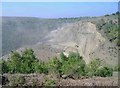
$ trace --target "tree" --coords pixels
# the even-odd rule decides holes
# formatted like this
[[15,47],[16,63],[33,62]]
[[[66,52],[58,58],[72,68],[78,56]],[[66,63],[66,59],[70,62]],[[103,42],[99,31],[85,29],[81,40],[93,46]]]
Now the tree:
[[48,69],[46,64],[44,62],[40,61],[36,61],[38,60],[34,61],[32,65],[34,70],[34,72],[40,73],[44,73],[47,74],[48,73]]
[[55,57],[51,59],[46,63],[37,59],[34,54],[33,50],[31,49],[27,49],[21,53],[15,52],[11,52],[11,53],[8,60],[6,61],[2,61],[0,62],[3,66],[2,71],[3,69],[3,73],[9,73],[7,72],[14,73],[34,73],[34,72],[42,74],[40,73],[42,73],[46,74],[51,73],[55,76],[59,77],[61,76],[70,77],[75,79],[80,77],[83,76],[102,76],[100,77],[112,76],[113,70],[113,69],[106,67],[101,67],[101,63],[100,59],[92,59],[88,65],[86,65],[85,61],[84,61],[82,56],[79,55],[79,53],[75,53],[71,52],[67,58],[62,52],[60,55],[60,59],[59,59],[56,57]]
[[0,60],[0,64],[2,69],[1,68],[1,73],[8,73],[9,69],[7,65],[7,62],[2,60]]
[[23,52],[22,53],[22,61],[24,62],[26,60],[30,61],[31,62],[32,62],[37,59],[34,54],[34,51],[31,49],[27,49]]
[[6,63],[4,61],[4,68],[9,67],[7,68],[10,73],[33,73],[34,71],[34,69],[32,63],[34,63],[37,59],[34,54],[33,50],[31,49],[27,49],[21,53],[15,52],[11,52],[8,60]]
[[74,52],[70,53],[66,61],[62,62],[62,65],[60,70],[62,75],[66,75],[74,78],[79,78],[81,76],[85,75],[85,65],[86,65],[84,60],[83,59],[78,53],[72,53]]
[[116,14],[119,14],[119,11],[117,11]]
[[51,73],[60,75],[61,74],[60,69],[60,68],[62,64],[58,58],[56,57],[53,58],[49,61],[47,65],[48,65],[49,72]]
[[26,49],[23,53],[22,51],[21,64],[21,73],[25,73],[23,72],[28,73],[33,73],[34,71],[32,64],[33,63],[35,63],[33,62],[37,60],[37,59],[34,54],[34,51],[31,49]]
[[20,72],[20,66],[21,62],[20,64],[21,60],[21,55],[17,52],[12,52],[11,51],[10,56],[7,62],[7,65],[9,69],[10,73],[16,73]]

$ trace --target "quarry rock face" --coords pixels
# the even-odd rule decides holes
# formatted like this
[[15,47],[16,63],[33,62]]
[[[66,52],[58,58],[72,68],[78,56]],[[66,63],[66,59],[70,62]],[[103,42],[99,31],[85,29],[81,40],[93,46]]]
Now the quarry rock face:
[[[101,51],[104,51],[109,52],[106,50],[100,48],[103,48],[102,44],[103,45],[104,45],[106,40],[105,39],[96,29],[96,25],[90,22],[77,22],[75,23],[70,23],[66,25],[61,28],[57,28],[59,29],[53,31],[47,36],[45,37],[49,39],[48,42],[53,45],[54,49],[56,47],[58,47],[56,48],[63,47],[64,53],[66,55],[67,55],[71,52],[76,52],[81,53],[79,54],[85,58],[83,59],[87,62],[85,63],[89,63],[89,62],[93,55],[90,54],[96,53],[96,55],[94,55],[94,57],[99,58],[99,53],[101,53]],[[107,58],[105,56],[105,55],[100,54],[100,57],[102,56],[103,59]],[[54,46],[55,43],[57,46]],[[111,46],[110,43],[109,46]],[[97,50],[98,49],[100,50]]]

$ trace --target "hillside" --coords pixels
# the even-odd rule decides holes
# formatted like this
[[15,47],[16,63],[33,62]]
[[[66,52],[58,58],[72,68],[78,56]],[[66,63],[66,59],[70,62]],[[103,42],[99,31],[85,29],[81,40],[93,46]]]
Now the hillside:
[[118,14],[110,14],[112,15],[107,15],[99,17],[90,17],[70,18],[48,19],[37,18],[25,17],[3,17],[2,28],[2,44],[3,56],[1,61],[0,59],[0,65],[2,65],[2,70],[0,71],[2,75],[0,75],[0,82],[3,87],[10,86],[16,86],[14,87],[23,86],[41,86],[45,87],[50,86],[118,86],[118,71],[120,71],[120,66],[118,66],[118,50],[120,50],[120,45],[118,41]]
[[[49,46],[49,48],[44,51],[45,52],[41,54],[46,56],[45,58],[40,56],[39,55],[42,50],[42,48],[37,49],[39,48],[37,47],[43,45],[41,44],[39,44],[33,47],[36,47],[35,49],[33,48],[36,53],[40,59],[42,58],[44,59],[51,57],[51,55],[48,55],[49,52],[53,53],[52,54],[52,56],[61,52],[65,52],[63,53],[67,55],[71,52],[79,52],[84,58],[87,64],[92,59],[99,58],[103,61],[103,65],[115,66],[118,62],[118,50],[119,46],[118,41],[118,22],[117,15],[109,15],[111,16],[106,16],[93,18],[89,18],[79,21],[72,23],[67,23],[67,24],[52,31],[45,36],[45,40],[46,40],[43,44]],[[50,49],[54,49],[50,51],[49,51]],[[57,49],[57,53],[56,51]]]
[[63,25],[65,25],[65,23],[75,22],[77,20],[81,20],[79,19],[74,20],[73,18],[69,19],[65,18],[67,19],[61,19],[63,18],[57,19],[46,19],[30,17],[2,17],[2,46],[3,44],[2,49],[2,53],[3,55],[8,54],[11,50],[15,50],[21,47],[29,45],[33,45],[37,43],[38,42],[42,41],[43,36],[47,34],[45,33],[49,33],[52,30],[54,30]]
[[[109,61],[109,65],[116,65],[117,63],[118,58],[117,54],[118,54],[116,45],[112,43],[102,36],[97,30],[96,25],[90,22],[85,22],[79,21],[81,22],[71,23],[67,25],[62,27],[62,28],[52,31],[46,38],[49,39],[47,43],[51,44],[52,46],[52,47],[56,48],[63,47],[64,52],[65,54],[69,54],[71,52],[79,52],[81,56],[82,55],[85,59],[86,63],[90,63],[88,62],[93,58],[101,58],[99,59],[103,60],[104,64],[107,64]],[[57,46],[54,46],[55,45]]]
[[113,14],[111,15],[104,16],[98,17],[87,17],[73,18],[69,18],[49,19],[36,18],[26,17],[3,17],[2,28],[2,46],[2,53],[3,55],[7,54],[11,51],[14,50],[18,50],[18,51],[27,47],[32,48],[35,52],[37,56],[39,59],[46,60],[51,57],[57,55],[64,50],[67,55],[69,51],[75,52],[79,52],[84,58],[87,63],[93,58],[100,58],[104,62],[109,64],[110,65],[115,65],[118,59],[118,52],[117,52],[119,44],[118,43],[118,31],[117,27],[118,21],[118,16],[117,14]]

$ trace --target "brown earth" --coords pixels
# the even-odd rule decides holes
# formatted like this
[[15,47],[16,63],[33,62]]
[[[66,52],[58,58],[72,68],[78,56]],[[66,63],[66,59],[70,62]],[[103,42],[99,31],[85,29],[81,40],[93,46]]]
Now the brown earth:
[[[6,86],[12,86],[16,85],[14,82],[13,84],[15,85],[13,85],[9,83],[13,83],[11,82],[9,82],[14,80],[11,79],[18,77],[24,78],[24,82],[22,84],[18,83],[21,84],[18,86],[43,86],[43,85],[45,82],[46,77],[48,80],[53,80],[55,82],[54,86],[118,86],[118,77],[100,77],[84,78],[76,79],[76,80],[68,78],[67,79],[59,78],[56,77],[51,75],[37,74],[4,74],[3,76],[6,80],[7,81],[2,80],[6,83],[3,84]],[[16,83],[17,81],[17,80],[15,81]],[[120,82],[120,79],[119,80]]]

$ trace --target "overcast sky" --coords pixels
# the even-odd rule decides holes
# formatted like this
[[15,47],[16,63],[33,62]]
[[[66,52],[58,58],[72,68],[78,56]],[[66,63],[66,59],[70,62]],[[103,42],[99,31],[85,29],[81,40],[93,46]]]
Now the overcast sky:
[[52,18],[69,17],[73,17],[90,16],[101,16],[106,14],[110,14],[115,12],[118,11],[118,3],[116,2],[6,2],[2,3],[2,16],[17,16],[22,17],[20,16],[25,17],[33,17],[48,18]]

